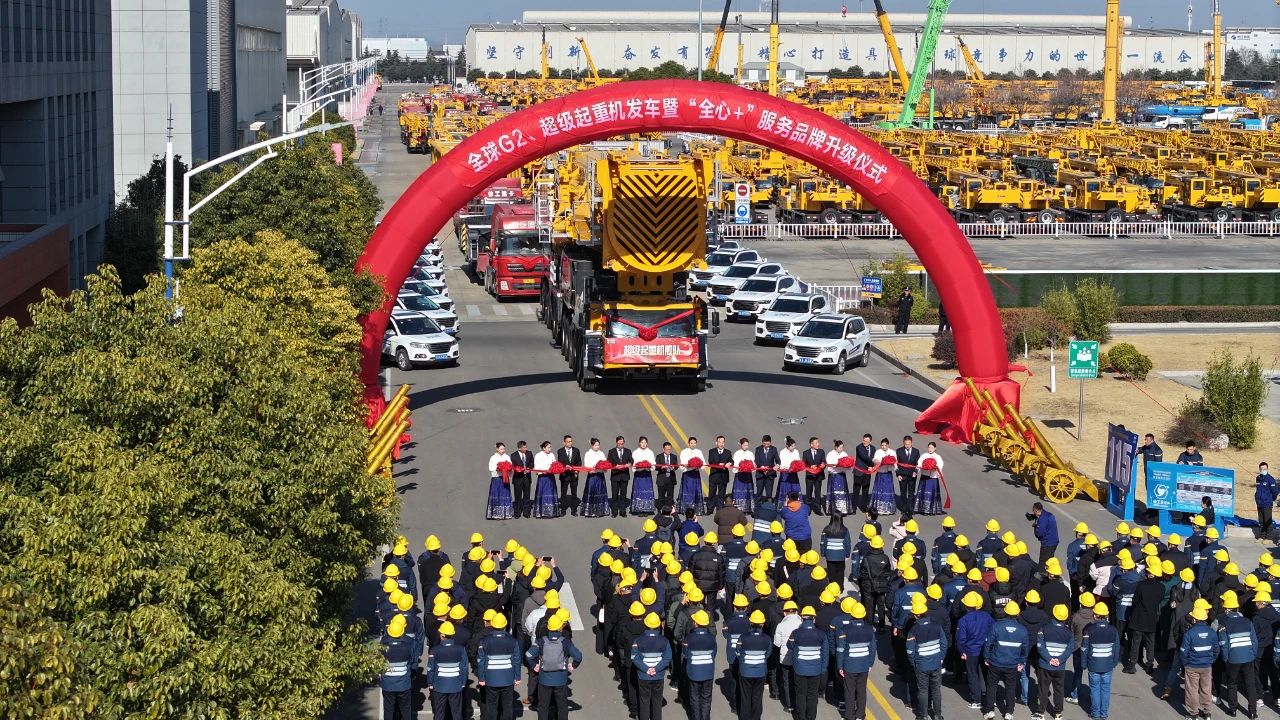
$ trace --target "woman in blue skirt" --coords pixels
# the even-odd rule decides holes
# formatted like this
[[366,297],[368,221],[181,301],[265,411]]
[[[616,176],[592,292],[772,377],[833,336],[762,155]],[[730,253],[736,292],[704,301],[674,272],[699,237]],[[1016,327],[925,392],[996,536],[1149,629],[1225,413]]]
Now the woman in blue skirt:
[[561,513],[560,503],[557,494],[557,487],[556,478],[567,469],[555,459],[555,455],[550,451],[551,446],[550,442],[545,441],[540,445],[541,451],[534,456],[534,467],[537,477],[534,495],[534,518],[557,518]]
[[677,507],[680,513],[692,508],[696,513],[702,513],[705,506],[702,484],[702,469],[705,464],[705,459],[701,450],[697,448],[697,441],[696,437],[689,437],[687,446],[680,452],[680,464],[684,469],[677,498]]
[[732,489],[732,501],[743,513],[752,513],[754,506],[754,453],[751,449],[749,440],[743,437],[740,441],[740,449],[733,454],[733,463],[736,469]]
[[916,497],[915,514],[930,515],[938,515],[944,512],[941,483],[943,460],[937,452],[936,443],[930,442],[928,446],[928,451],[920,456],[920,482]]
[[655,490],[653,478],[653,468],[656,458],[652,450],[648,445],[648,437],[641,436],[638,441],[639,446],[632,454],[633,467],[635,471],[632,483],[632,489],[631,502],[629,512],[635,515],[649,515],[655,512]]
[[489,472],[491,479],[486,510],[486,519],[493,520],[504,520],[513,518],[513,506],[511,489],[509,482],[512,465],[505,451],[505,444],[500,442],[495,444],[495,452],[489,460]]
[[828,480],[826,503],[827,512],[832,516],[850,514],[852,508],[848,490],[848,474],[854,466],[854,460],[844,450],[844,442],[836,439],[833,444],[835,448],[827,453],[826,464],[833,469]]
[[875,464],[873,471],[874,476],[869,506],[882,516],[897,512],[897,504],[894,483],[894,472],[896,464],[896,454],[892,449],[888,438],[881,440],[880,447],[874,455]]
[[590,441],[590,448],[584,455],[583,460],[585,467],[589,468],[582,500],[581,513],[582,517],[601,517],[610,512],[609,501],[605,474],[612,466],[607,459],[606,455],[600,450],[600,439],[592,437]]
[[779,457],[781,470],[779,477],[775,500],[780,507],[786,502],[789,494],[793,492],[802,494],[799,478],[799,472],[803,470],[804,466],[801,456],[795,445],[795,441],[790,435],[785,438],[785,447],[781,450]]

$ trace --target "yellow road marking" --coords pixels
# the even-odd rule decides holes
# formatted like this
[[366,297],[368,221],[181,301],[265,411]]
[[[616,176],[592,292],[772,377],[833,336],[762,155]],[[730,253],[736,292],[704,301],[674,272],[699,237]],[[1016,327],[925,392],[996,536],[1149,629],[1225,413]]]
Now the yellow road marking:
[[636,397],[638,398],[662,435],[668,441],[675,445],[674,435],[666,426],[655,411],[653,407],[644,396],[640,395]]
[[[672,442],[680,447],[683,447],[682,443],[686,441],[689,436],[680,426],[658,397],[651,394],[649,397],[654,404],[661,412],[681,438],[680,442]],[[708,482],[706,478],[702,476],[702,489],[704,498],[706,498],[709,492]]]
[[885,711],[888,720],[901,720],[899,715],[893,709],[886,698],[876,686],[868,678],[868,687],[870,692],[876,701]]

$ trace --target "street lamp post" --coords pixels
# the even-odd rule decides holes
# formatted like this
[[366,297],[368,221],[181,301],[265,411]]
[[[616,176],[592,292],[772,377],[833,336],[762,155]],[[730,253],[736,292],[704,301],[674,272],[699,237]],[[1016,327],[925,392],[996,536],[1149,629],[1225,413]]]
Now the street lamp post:
[[703,0],[699,0],[698,13],[698,30],[697,59],[698,61],[697,78],[700,82],[703,78],[703,63],[704,59],[703,52]]

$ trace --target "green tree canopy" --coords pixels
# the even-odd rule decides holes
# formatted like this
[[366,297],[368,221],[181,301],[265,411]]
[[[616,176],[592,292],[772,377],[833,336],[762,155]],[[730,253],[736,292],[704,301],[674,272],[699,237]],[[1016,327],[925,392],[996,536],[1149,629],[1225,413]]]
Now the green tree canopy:
[[363,631],[344,622],[351,592],[377,544],[387,541],[395,524],[394,486],[363,471],[367,438],[354,368],[359,332],[347,289],[333,286],[313,252],[275,233],[198,248],[182,285],[179,315],[155,275],[141,291],[128,296],[110,265],[88,280],[88,290],[33,305],[33,325],[21,330],[11,319],[0,322],[0,610],[1,691],[26,717],[300,718],[320,716],[349,682],[368,680],[382,666],[377,652],[363,643]]

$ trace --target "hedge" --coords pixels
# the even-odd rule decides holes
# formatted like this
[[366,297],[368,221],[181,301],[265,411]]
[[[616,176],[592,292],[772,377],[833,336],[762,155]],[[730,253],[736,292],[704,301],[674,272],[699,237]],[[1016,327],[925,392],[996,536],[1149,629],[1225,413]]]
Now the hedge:
[[[1120,306],[1116,322],[1124,323],[1220,322],[1224,323],[1243,322],[1280,322],[1280,306]],[[874,306],[869,308],[849,309],[844,312],[861,315],[868,324],[894,324],[894,314],[889,308]],[[923,318],[913,320],[912,324],[937,327],[937,308],[928,308]],[[1007,326],[1009,320],[1023,316],[1032,308],[1001,308],[1000,313]]]

